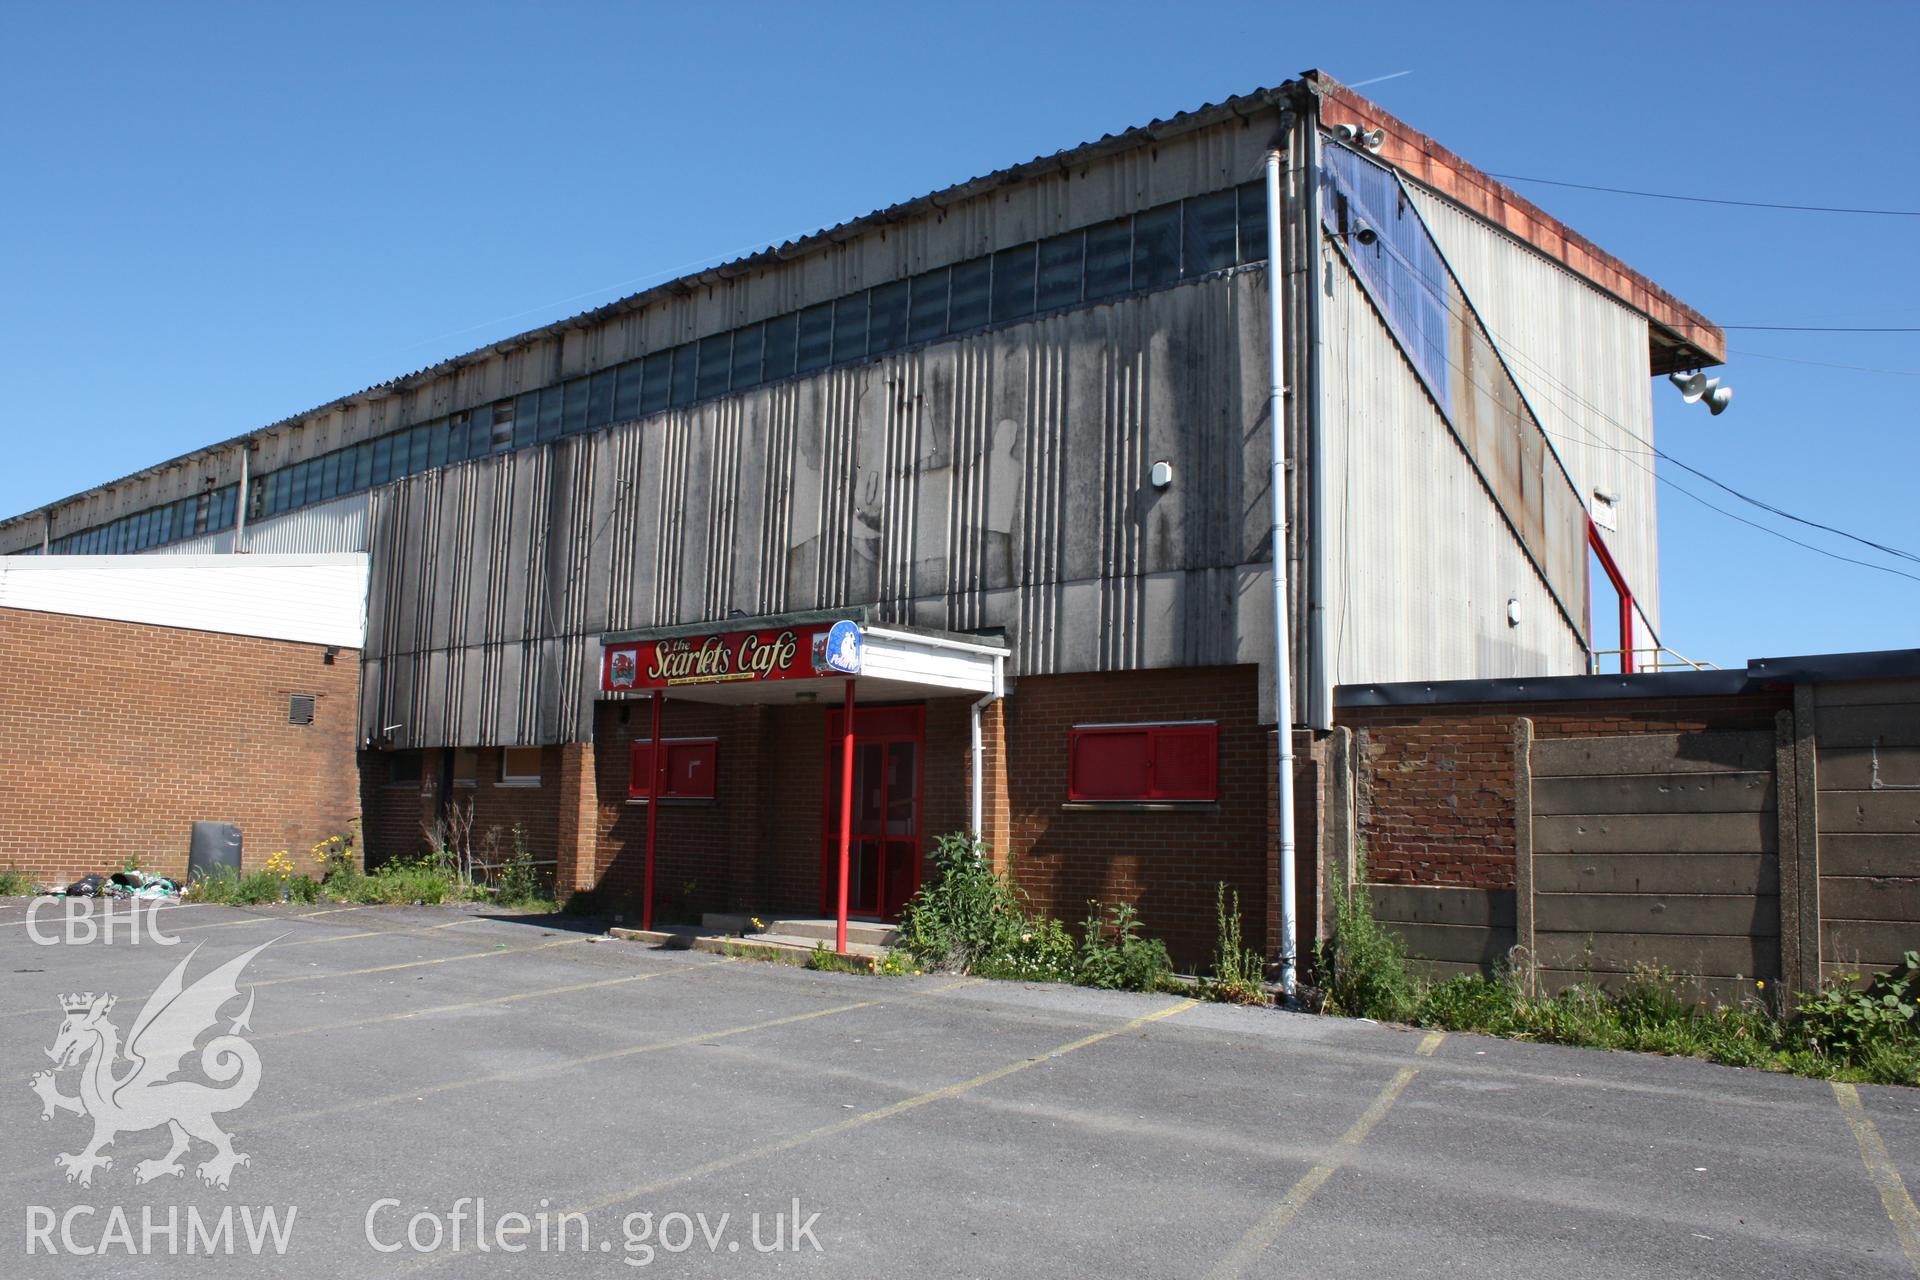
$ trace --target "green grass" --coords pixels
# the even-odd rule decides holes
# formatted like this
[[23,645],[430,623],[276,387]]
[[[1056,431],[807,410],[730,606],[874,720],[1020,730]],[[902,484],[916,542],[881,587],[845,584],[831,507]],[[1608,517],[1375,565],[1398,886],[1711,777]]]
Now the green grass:
[[10,864],[0,868],[0,897],[23,896],[33,893],[35,884],[25,874]]
[[285,901],[308,903],[327,901],[366,905],[423,903],[436,904],[459,899],[463,887],[454,875],[429,861],[410,863],[391,863],[370,874],[349,868],[335,869],[323,883],[304,875],[282,876],[262,869],[240,875],[231,868],[219,867],[196,878],[186,892],[190,901],[249,905]]

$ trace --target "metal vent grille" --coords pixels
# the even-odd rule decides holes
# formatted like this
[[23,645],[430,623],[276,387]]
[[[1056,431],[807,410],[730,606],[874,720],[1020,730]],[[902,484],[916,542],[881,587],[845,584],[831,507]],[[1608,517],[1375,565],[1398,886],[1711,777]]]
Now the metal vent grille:
[[290,696],[288,711],[288,724],[303,726],[312,724],[315,717],[316,697],[311,694],[294,694]]

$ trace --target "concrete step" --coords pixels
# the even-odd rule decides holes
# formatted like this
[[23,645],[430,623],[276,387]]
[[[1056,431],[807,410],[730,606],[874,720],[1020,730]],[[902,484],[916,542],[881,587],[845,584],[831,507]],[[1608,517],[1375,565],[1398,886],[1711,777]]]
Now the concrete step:
[[[717,954],[803,962],[812,955],[820,940],[787,935],[761,933],[743,936],[711,935],[696,938],[691,945],[695,950]],[[886,949],[850,941],[847,954],[871,967],[885,956]]]
[[[807,918],[803,919],[784,919],[768,921],[764,930],[754,936],[762,936],[772,934],[833,942],[836,936],[836,921],[832,919]],[[883,949],[897,945],[900,931],[894,926],[875,922],[851,920],[848,924],[848,942]]]
[[682,950],[692,950],[701,931],[691,926],[670,926],[652,931],[615,926],[608,929],[608,935],[622,940],[643,943],[659,949]]

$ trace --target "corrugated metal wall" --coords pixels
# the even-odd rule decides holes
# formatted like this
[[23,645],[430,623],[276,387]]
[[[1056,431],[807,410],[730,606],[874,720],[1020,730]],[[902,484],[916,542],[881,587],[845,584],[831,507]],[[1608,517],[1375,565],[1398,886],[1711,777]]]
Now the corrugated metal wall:
[[[369,734],[393,725],[398,746],[570,740],[590,736],[594,641],[602,631],[867,602],[892,621],[946,628],[1007,627],[1019,674],[1264,661],[1271,646],[1266,537],[1264,395],[1264,271],[1256,269],[892,356],[524,451],[418,475],[374,494],[370,518],[372,579],[362,723]],[[1179,479],[1163,493],[1145,483],[1153,460],[1172,460]]]
[[[248,522],[245,533],[246,551],[257,554],[305,554],[364,553],[367,549],[367,522],[370,494],[360,493],[265,520]],[[234,550],[235,531],[229,530],[153,549],[150,554],[196,554],[225,553]]]
[[1653,435],[1648,327],[1644,318],[1473,215],[1421,189],[1413,188],[1415,201],[1589,508],[1596,488],[1617,495],[1618,531],[1604,534],[1647,619],[1657,631],[1659,623],[1657,492],[1649,450]]
[[[1577,673],[1585,668],[1582,641],[1495,505],[1471,462],[1353,275],[1334,255],[1323,309],[1328,485],[1330,670],[1335,684]],[[1543,536],[1564,544],[1568,520],[1547,520]],[[1518,626],[1508,625],[1508,600],[1517,600]]]

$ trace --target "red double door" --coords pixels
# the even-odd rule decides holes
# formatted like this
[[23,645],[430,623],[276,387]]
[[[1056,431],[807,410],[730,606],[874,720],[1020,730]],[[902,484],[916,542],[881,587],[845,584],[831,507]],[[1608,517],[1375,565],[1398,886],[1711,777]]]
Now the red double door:
[[[924,753],[924,707],[857,708],[854,717],[854,752],[852,820],[849,868],[849,914],[894,921],[921,881],[922,762]],[[821,910],[823,915],[836,915],[837,906],[844,712],[836,710],[828,716],[822,841]]]

